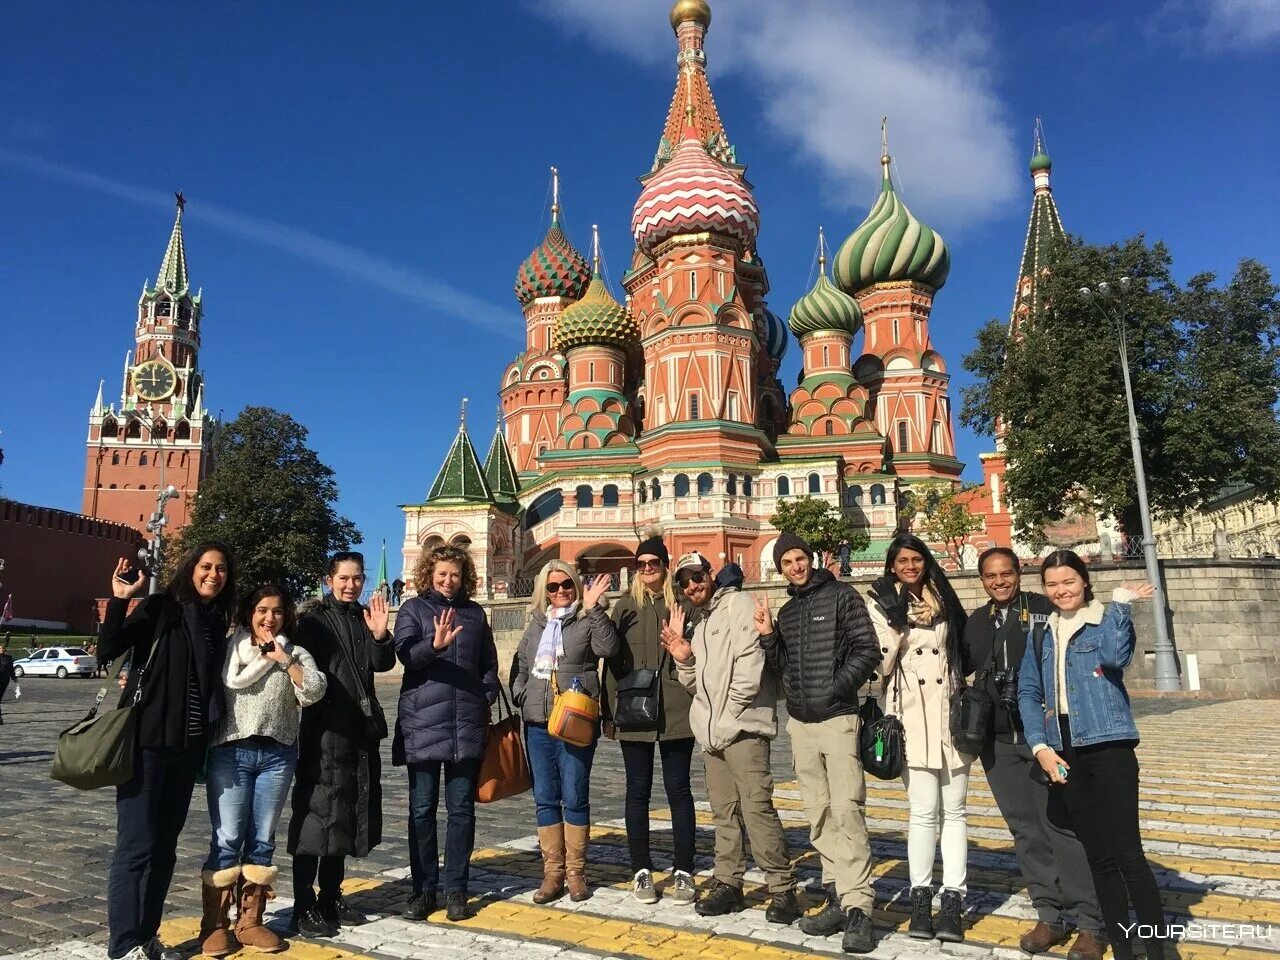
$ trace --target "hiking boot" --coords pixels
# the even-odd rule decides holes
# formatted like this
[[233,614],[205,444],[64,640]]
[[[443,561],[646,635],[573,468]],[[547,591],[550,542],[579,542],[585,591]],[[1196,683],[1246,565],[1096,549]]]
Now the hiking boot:
[[834,886],[827,887],[827,899],[819,912],[801,917],[799,924],[801,931],[807,935],[816,936],[830,936],[843,930],[847,921]]
[[295,909],[291,928],[306,937],[321,938],[328,938],[337,936],[339,932],[338,924],[329,920],[316,904],[312,904],[300,913]]
[[1068,960],[1103,960],[1106,951],[1107,941],[1096,932],[1080,930],[1067,954]]
[[698,897],[696,886],[692,875],[686,871],[676,870],[674,874],[674,882],[671,889],[671,898],[674,903],[680,905],[694,904]]
[[962,907],[962,896],[960,892],[952,890],[943,890],[941,897],[940,907],[937,918],[935,934],[939,941],[956,943],[963,941],[964,935],[961,917]]
[[633,880],[633,897],[641,903],[652,904],[658,902],[660,896],[653,884],[652,875],[650,869],[641,869],[635,873]]
[[740,912],[746,909],[742,889],[722,882],[718,880],[713,880],[709,891],[696,905],[696,912],[702,916],[718,916]]
[[909,936],[916,939],[929,940],[934,939],[934,928],[932,910],[932,890],[928,887],[915,887],[910,890],[911,906],[911,912],[908,930]]
[[415,921],[425,921],[429,915],[438,909],[438,899],[435,891],[429,891],[413,895],[401,914],[402,918]]
[[467,896],[464,892],[452,892],[446,894],[446,917],[451,922],[456,922],[464,920],[471,916],[468,905]]
[[841,946],[843,952],[860,954],[872,952],[875,947],[874,928],[870,918],[861,908],[852,908],[847,911],[845,927]]
[[1052,925],[1043,921],[1039,921],[1032,930],[1023,935],[1018,943],[1022,951],[1032,955],[1044,952],[1069,940],[1072,934],[1064,927]]
[[339,926],[359,926],[369,923],[369,917],[349,904],[340,892],[336,894],[327,894],[322,891],[318,901],[318,905],[323,915],[333,924]]
[[797,895],[794,888],[773,894],[765,914],[767,922],[782,925],[788,925],[794,922],[802,913]]

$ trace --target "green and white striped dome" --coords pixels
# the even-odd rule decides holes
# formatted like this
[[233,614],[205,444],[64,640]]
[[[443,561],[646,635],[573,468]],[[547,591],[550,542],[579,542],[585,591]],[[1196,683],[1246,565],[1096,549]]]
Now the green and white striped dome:
[[860,307],[854,299],[837,288],[822,270],[812,288],[796,302],[790,313],[788,324],[793,334],[798,337],[821,331],[839,331],[854,335],[863,326],[863,317]]

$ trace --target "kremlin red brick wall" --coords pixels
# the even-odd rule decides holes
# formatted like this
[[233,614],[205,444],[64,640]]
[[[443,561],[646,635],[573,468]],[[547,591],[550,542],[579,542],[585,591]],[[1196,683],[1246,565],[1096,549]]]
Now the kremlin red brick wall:
[[0,610],[8,596],[12,594],[14,619],[17,624],[35,620],[69,625],[72,629],[93,635],[97,617],[96,599],[108,591],[113,568],[119,557],[133,558],[145,539],[130,526],[54,509],[0,499],[0,556],[6,563],[0,578]]

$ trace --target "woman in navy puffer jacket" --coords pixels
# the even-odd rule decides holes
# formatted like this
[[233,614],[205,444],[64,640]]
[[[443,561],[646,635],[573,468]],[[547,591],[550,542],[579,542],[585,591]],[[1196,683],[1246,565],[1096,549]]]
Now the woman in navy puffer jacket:
[[478,581],[470,555],[457,547],[439,547],[422,555],[414,574],[420,594],[402,604],[395,625],[395,647],[404,669],[393,748],[393,764],[408,765],[410,793],[409,838],[413,896],[404,913],[405,918],[423,920],[437,908],[439,874],[436,816],[443,772],[447,815],[444,888],[448,920],[466,919],[469,864],[475,837],[474,795],[492,704],[499,694],[496,647],[484,610],[471,599]]

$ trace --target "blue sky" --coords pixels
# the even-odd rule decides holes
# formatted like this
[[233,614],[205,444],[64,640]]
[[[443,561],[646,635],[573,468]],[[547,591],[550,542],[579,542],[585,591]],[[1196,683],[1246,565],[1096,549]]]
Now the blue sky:
[[[193,282],[204,287],[206,403],[228,419],[248,403],[286,409],[311,430],[311,443],[337,472],[343,512],[396,556],[404,529],[397,504],[422,500],[456,427],[459,397],[471,397],[473,436],[483,453],[493,429],[499,375],[523,343],[523,322],[510,288],[516,267],[545,231],[548,166],[561,167],[569,237],[585,250],[595,221],[614,279],[629,260],[628,217],[660,132],[673,87],[675,46],[664,0],[556,0],[473,3],[107,4],[74,1],[12,8],[0,46],[0,223],[0,324],[5,362],[0,380],[0,491],[16,500],[79,509],[86,419],[100,378],[115,397],[142,281],[155,276],[172,219],[171,190],[187,194],[186,240]],[[948,239],[954,267],[933,311],[933,337],[952,369],[954,395],[966,380],[959,363],[985,319],[1007,316],[1031,198],[1026,166],[1035,116],[1044,117],[1057,200],[1068,229],[1102,243],[1141,231],[1170,243],[1180,277],[1206,269],[1228,275],[1246,255],[1280,268],[1275,252],[1280,114],[1271,104],[1280,83],[1280,5],[1273,0],[1182,0],[1065,10],[1011,3],[714,0],[708,51],[713,90],[763,211],[760,250],[770,269],[772,308],[784,315],[811,279],[817,224],[837,244],[865,214],[876,194],[879,118],[886,113],[904,201]],[[960,432],[958,450],[972,480],[989,441]],[[798,351],[791,349],[783,383],[793,385]]]

